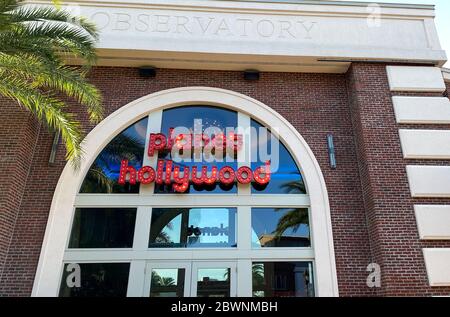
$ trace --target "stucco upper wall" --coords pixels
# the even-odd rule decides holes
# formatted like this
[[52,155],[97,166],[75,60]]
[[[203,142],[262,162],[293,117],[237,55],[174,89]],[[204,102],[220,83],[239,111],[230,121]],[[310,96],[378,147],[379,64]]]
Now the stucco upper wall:
[[[434,22],[434,6],[420,5],[376,5],[365,3],[342,1],[297,1],[293,0],[251,1],[167,0],[66,0],[62,2],[76,13],[87,17],[96,23],[101,33],[101,38],[98,46],[102,65],[136,66],[150,64],[160,67],[183,68],[226,69],[237,70],[252,68],[269,71],[296,71],[345,72],[351,60],[372,60],[418,62],[431,63],[441,67],[446,60],[446,56],[440,45]],[[36,3],[46,3],[46,1],[29,1]]]

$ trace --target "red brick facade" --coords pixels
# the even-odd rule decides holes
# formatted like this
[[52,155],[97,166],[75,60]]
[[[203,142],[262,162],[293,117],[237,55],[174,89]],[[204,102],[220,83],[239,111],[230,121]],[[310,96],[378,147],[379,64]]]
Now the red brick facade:
[[[142,96],[165,89],[187,86],[212,86],[236,91],[257,99],[275,109],[297,128],[312,149],[323,171],[330,199],[339,291],[341,296],[398,295],[450,295],[450,288],[429,288],[421,248],[440,246],[450,247],[450,242],[419,242],[413,208],[414,203],[441,202],[445,200],[412,200],[410,196],[405,167],[410,162],[403,160],[384,64],[354,64],[346,75],[330,74],[262,73],[259,81],[245,81],[241,72],[160,69],[154,79],[140,79],[136,69],[99,67],[94,69],[91,76],[92,82],[102,90],[107,114]],[[0,182],[0,296],[30,296],[54,189],[65,163],[63,147],[59,147],[56,164],[52,165],[48,163],[52,140],[52,135],[12,102],[2,99],[0,134],[2,164],[0,168],[5,176]],[[366,267],[371,261],[382,265],[382,289],[369,289],[366,285]],[[337,157],[337,169],[333,170],[329,167],[326,139],[328,133],[334,134]],[[80,113],[80,120],[90,129],[85,113]]]

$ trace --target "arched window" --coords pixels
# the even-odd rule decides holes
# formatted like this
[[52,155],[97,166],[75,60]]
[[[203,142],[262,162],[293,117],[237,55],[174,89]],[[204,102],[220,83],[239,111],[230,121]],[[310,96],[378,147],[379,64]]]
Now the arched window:
[[[316,190],[311,198],[303,166],[312,166],[310,156],[306,156],[303,165],[299,153],[291,153],[276,125],[264,126],[259,118],[232,107],[221,106],[213,102],[161,107],[135,119],[102,146],[82,175],[72,174],[73,178],[80,178],[70,220],[55,212],[49,223],[35,286],[34,294],[44,294],[53,282],[52,265],[62,272],[57,280],[59,296],[254,296],[317,296],[320,289],[325,294],[337,294],[329,286],[334,287],[333,266],[324,257],[318,258],[315,247],[324,248],[329,238],[329,224],[312,225],[313,219],[322,219],[327,207],[320,205],[321,181],[310,180]],[[70,195],[61,186],[70,180],[63,173],[55,195],[53,209],[66,209],[68,199],[58,198]],[[62,249],[61,240],[66,241],[60,264],[47,252],[54,252],[50,247]],[[42,286],[40,274],[47,274],[52,281]],[[324,241],[315,241],[322,234],[326,234]],[[311,204],[312,198],[319,203],[313,209]],[[106,131],[107,127],[99,126],[100,130]],[[61,228],[67,228],[68,233],[63,233]]]

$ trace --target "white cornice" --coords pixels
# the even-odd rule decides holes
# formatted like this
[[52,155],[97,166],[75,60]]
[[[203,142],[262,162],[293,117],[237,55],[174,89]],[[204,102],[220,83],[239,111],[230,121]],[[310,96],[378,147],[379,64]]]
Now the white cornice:
[[[64,0],[63,4],[74,5],[79,4],[86,6],[125,8],[170,9],[175,10],[188,10],[208,12],[212,11],[219,12],[263,13],[296,14],[308,15],[341,16],[362,16],[367,17],[370,13],[367,9],[369,5],[376,5],[380,7],[382,16],[391,18],[407,16],[412,19],[435,16],[434,5],[422,5],[387,3],[376,3],[344,1],[321,1],[269,0],[265,1],[243,0],[236,1],[232,0],[137,0]],[[50,3],[50,0],[28,0],[29,3]]]
[[[355,1],[337,0],[333,1],[317,0],[215,0],[218,1],[243,2],[248,2],[271,3],[279,3],[302,4],[313,4],[341,6],[350,6],[367,7],[368,4],[376,4],[384,8],[399,8],[422,9],[434,9],[435,5],[431,4],[421,4],[399,3],[394,2],[390,3],[380,3],[376,1],[370,2]],[[210,0],[203,0],[208,1]]]
[[[252,0],[237,1],[227,0],[64,0],[62,4],[93,21],[100,31],[100,40],[98,44],[99,65],[135,67],[145,65],[152,65],[157,67],[238,70],[253,68],[263,71],[324,72],[342,73],[346,71],[351,61],[363,61],[419,63],[441,66],[448,60],[440,45],[434,21],[434,5],[379,4],[379,7],[370,7],[371,3],[342,1]],[[28,3],[48,4],[50,0],[35,0]]]

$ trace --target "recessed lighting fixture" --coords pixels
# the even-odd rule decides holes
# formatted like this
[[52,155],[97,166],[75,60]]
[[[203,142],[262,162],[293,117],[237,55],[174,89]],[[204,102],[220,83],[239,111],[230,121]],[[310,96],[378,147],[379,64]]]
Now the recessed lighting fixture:
[[259,80],[260,76],[260,72],[257,70],[245,70],[244,73],[244,79],[247,80],[252,81]]

